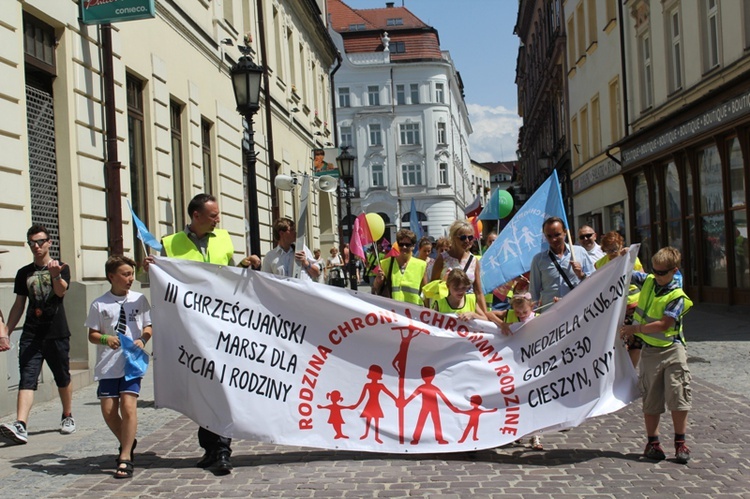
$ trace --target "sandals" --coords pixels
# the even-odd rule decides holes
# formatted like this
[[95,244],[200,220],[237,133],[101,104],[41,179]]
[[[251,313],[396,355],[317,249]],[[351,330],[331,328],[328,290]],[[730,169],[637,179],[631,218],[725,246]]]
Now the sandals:
[[[138,442],[135,438],[132,446],[131,449],[130,457],[130,461],[134,463],[134,452],[136,448]],[[119,457],[122,452],[122,446],[118,446],[118,457],[114,460],[119,464],[120,461]]]
[[113,478],[118,479],[127,479],[132,478],[134,469],[134,465],[132,461],[124,460],[118,460],[118,466],[113,475]]

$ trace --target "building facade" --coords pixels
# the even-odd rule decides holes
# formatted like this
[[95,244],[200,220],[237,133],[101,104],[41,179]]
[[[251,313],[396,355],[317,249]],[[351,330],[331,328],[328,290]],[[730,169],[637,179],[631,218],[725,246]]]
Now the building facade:
[[518,112],[524,121],[519,133],[517,156],[521,167],[523,188],[530,195],[547,179],[553,169],[558,171],[563,199],[569,219],[571,219],[573,204],[571,176],[572,172],[568,125],[569,119],[566,54],[565,50],[566,36],[562,0],[520,0],[518,7],[518,14],[514,32],[521,40],[516,67],[516,82],[518,89]]
[[[123,252],[140,261],[145,254],[134,233],[127,201],[158,238],[183,229],[187,221],[186,205],[193,195],[207,191],[217,196],[221,210],[221,224],[232,236],[237,258],[246,254],[249,246],[246,165],[247,129],[236,109],[229,71],[240,55],[237,45],[250,45],[256,61],[268,69],[254,128],[262,254],[272,247],[270,226],[274,215],[297,216],[298,202],[292,195],[279,196],[271,186],[275,173],[304,173],[312,171],[311,150],[331,137],[329,71],[337,55],[325,25],[325,1],[155,0],[155,18],[113,24],[112,35],[116,145],[119,161]],[[26,230],[33,223],[46,224],[56,242],[52,253],[70,266],[72,282],[65,301],[72,337],[71,356],[75,387],[89,383],[96,353],[82,326],[91,301],[108,289],[103,266],[112,248],[108,235],[115,223],[107,210],[107,197],[114,195],[105,173],[106,149],[103,36],[98,26],[81,23],[78,0],[12,0],[0,2],[0,108],[0,143],[3,153],[0,181],[5,187],[0,212],[6,222],[0,230],[0,246],[10,251],[2,256],[0,307],[7,313],[14,301],[13,280],[16,270],[29,262],[31,254],[25,244]],[[335,232],[335,202],[328,193],[312,195],[308,240],[311,247]],[[0,358],[0,372],[9,390],[0,390],[0,405],[13,407],[18,377],[16,348]],[[45,370],[38,399],[57,395],[51,376]],[[14,332],[12,344],[16,345],[21,329]]]
[[342,66],[335,76],[337,129],[340,146],[348,146],[356,158],[354,179],[355,196],[352,202],[353,216],[364,211],[380,213],[386,224],[386,238],[392,241],[397,229],[408,224],[412,198],[415,203],[425,233],[439,238],[452,222],[463,217],[463,209],[473,198],[468,137],[472,131],[464,99],[461,79],[447,51],[441,51],[437,31],[425,24],[404,7],[395,7],[392,2],[379,9],[354,10],[339,0],[328,0],[331,19],[331,34],[343,57]]
[[622,25],[619,20],[616,0],[597,1],[593,0],[566,0],[563,5],[567,37],[566,52],[568,68],[567,72],[572,176],[572,193],[574,197],[574,229],[587,224],[600,234],[615,230],[625,235],[628,218],[628,197],[619,159],[619,149],[615,145],[624,135],[622,76],[623,72],[620,36],[622,32]]
[[627,102],[632,132],[620,142],[623,174],[631,203],[629,233],[632,241],[641,243],[641,261],[648,262],[655,251],[666,245],[676,246],[683,254],[684,287],[692,299],[716,303],[746,305],[750,303],[750,281],[747,238],[748,200],[747,180],[750,161],[750,1],[724,2],[714,0],[666,1],[657,3],[640,0],[625,4],[625,53],[631,98]]

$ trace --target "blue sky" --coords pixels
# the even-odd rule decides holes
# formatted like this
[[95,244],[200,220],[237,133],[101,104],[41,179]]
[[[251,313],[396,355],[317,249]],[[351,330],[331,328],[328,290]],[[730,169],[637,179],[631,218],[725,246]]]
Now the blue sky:
[[[513,34],[517,13],[518,0],[403,0],[403,5],[424,22],[438,30],[442,50],[449,50],[454,63],[461,74],[465,88],[465,97],[474,131],[469,140],[472,158],[480,162],[514,160],[517,146],[517,131],[522,122],[517,113],[517,93],[515,83],[515,69],[519,43],[518,37]],[[346,4],[355,9],[385,8],[385,0],[343,0]],[[402,6],[402,0],[394,0],[396,6]]]

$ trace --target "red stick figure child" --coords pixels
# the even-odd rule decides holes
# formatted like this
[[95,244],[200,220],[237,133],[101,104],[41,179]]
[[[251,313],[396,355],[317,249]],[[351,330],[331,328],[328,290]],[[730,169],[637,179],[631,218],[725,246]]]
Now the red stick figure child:
[[371,364],[367,378],[372,380],[364,385],[359,400],[354,404],[346,408],[351,409],[355,409],[362,403],[367,395],[368,399],[360,416],[366,419],[366,426],[365,433],[359,438],[362,440],[367,438],[371,424],[374,426],[374,438],[377,443],[383,443],[379,436],[379,421],[384,415],[379,400],[380,392],[384,393],[396,402],[396,396],[384,385],[380,382],[383,372],[381,366]]
[[469,421],[461,438],[457,443],[463,443],[469,435],[469,432],[473,430],[472,440],[477,441],[478,437],[477,433],[479,424],[479,418],[482,414],[496,412],[497,408],[486,410],[481,409],[482,397],[478,394],[470,397],[470,401],[472,408],[468,410],[459,410],[458,412],[469,416]]
[[327,399],[331,401],[331,404],[325,406],[321,405],[316,405],[320,409],[327,409],[330,411],[328,420],[327,422],[332,425],[336,433],[334,439],[346,439],[350,438],[342,433],[342,427],[345,422],[340,411],[346,407],[340,405],[339,402],[343,401],[343,398],[338,390],[334,390],[326,394]]
[[421,374],[424,384],[420,385],[412,394],[404,400],[403,405],[405,406],[418,395],[422,395],[422,404],[411,444],[414,445],[418,444],[428,416],[430,416],[434,425],[434,432],[436,440],[439,444],[449,444],[443,437],[438,404],[438,396],[453,412],[460,412],[460,410],[453,405],[438,387],[432,384],[435,374],[435,368],[430,366],[426,366],[421,369]]

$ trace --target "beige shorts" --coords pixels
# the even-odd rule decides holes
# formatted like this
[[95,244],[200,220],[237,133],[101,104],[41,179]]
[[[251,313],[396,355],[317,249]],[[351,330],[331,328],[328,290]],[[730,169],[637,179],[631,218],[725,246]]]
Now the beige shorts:
[[687,364],[687,356],[685,346],[678,342],[666,348],[652,347],[644,345],[641,351],[639,382],[642,397],[644,414],[662,414],[666,409],[670,411],[689,411],[692,407],[691,374]]

